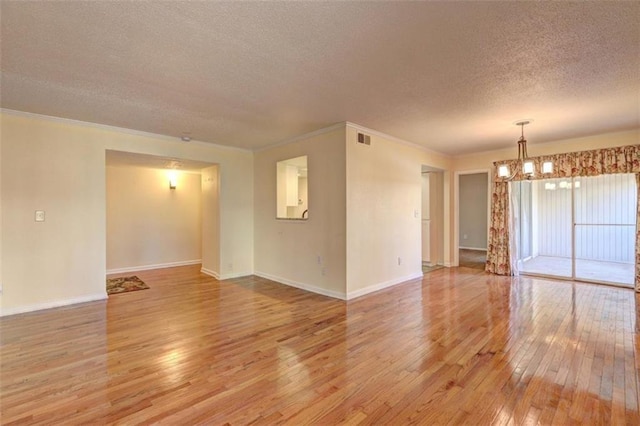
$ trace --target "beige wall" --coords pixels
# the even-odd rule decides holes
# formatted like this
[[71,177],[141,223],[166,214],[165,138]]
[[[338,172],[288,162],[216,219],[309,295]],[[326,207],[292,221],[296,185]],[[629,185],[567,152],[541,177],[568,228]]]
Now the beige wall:
[[[255,153],[255,273],[284,283],[335,297],[345,297],[346,258],[345,251],[346,204],[345,187],[345,126],[339,126],[327,132]],[[308,155],[308,195],[309,219],[305,221],[299,220],[276,220],[276,162],[304,155]]]
[[[449,158],[391,138],[350,123],[291,143],[260,151],[255,154],[255,235],[255,274],[288,284],[335,297],[351,298],[417,277],[421,276],[421,165],[444,168],[451,166]],[[307,154],[309,163],[308,193],[309,221],[276,220],[276,162]],[[371,147],[356,143],[358,129],[371,135]],[[448,173],[442,186],[448,188]]]
[[219,199],[219,167],[216,165],[201,170],[202,206],[202,271],[215,277],[220,278],[220,259],[219,240],[220,236]]
[[[452,172],[452,158],[448,156],[398,139],[353,123],[347,123],[348,127],[352,129],[353,138],[360,131],[371,136],[373,145],[373,138],[383,140],[388,162],[393,163],[401,162],[411,169],[412,176],[415,172],[419,182],[423,166],[426,166],[426,170],[436,171],[438,175],[437,180],[431,183],[430,191],[439,195],[441,203],[442,215],[435,218],[435,224],[431,228],[431,250],[430,257],[433,258],[435,249],[442,254],[438,256],[440,261],[446,266],[451,266],[454,258],[454,245],[452,239],[454,234],[453,223],[454,217],[451,210],[453,197]],[[432,238],[434,233],[444,239],[438,243]],[[383,190],[386,183],[378,182],[377,190]],[[379,227],[374,227],[367,232],[377,232]],[[399,179],[395,175],[389,175],[390,180]],[[405,174],[405,170],[398,170],[401,176]],[[417,257],[420,258],[421,247],[419,247]],[[373,289],[377,286],[368,286],[369,290]],[[416,207],[421,210],[421,202]],[[436,207],[432,202],[432,209]],[[419,235],[423,234],[419,230]]]
[[347,292],[350,298],[372,289],[381,288],[421,276],[421,242],[422,180],[418,149],[386,139],[378,135],[371,135],[371,145],[357,143],[358,128],[347,127],[346,149],[347,157],[346,185],[347,189]]
[[[105,297],[106,249],[106,208],[105,149],[204,161],[220,165],[220,273],[251,274],[253,262],[253,152],[220,147],[196,142],[186,143],[171,138],[157,137],[64,120],[51,120],[46,118],[3,112],[0,117],[2,145],[1,171],[2,175],[2,273],[3,293],[0,301],[3,315]],[[46,223],[34,223],[34,210],[46,210]]]
[[116,272],[126,269],[131,270],[191,263],[201,263],[201,197],[201,178],[199,173],[189,173],[174,171],[177,177],[177,189],[170,189],[168,183],[168,170],[129,166],[107,166],[106,171],[107,244],[106,263],[107,272]]
[[[106,297],[105,288],[105,175],[104,171],[105,153],[100,144],[85,143],[83,132],[65,132],[49,123],[2,115],[1,129],[3,142],[2,173],[2,223],[3,235],[2,271],[3,275],[2,314],[59,304],[97,299]],[[34,222],[34,210],[45,210],[45,222]]]
[[423,262],[431,262],[430,236],[431,230],[431,213],[430,190],[430,173],[422,171],[422,202],[421,209],[422,231],[422,242],[421,257]]
[[430,210],[429,217],[430,217],[429,226],[429,251],[430,253],[429,264],[445,264],[444,247],[445,234],[444,223],[444,213],[445,209],[444,202],[444,172],[431,172],[429,180],[429,188],[428,188],[430,200],[429,206]]

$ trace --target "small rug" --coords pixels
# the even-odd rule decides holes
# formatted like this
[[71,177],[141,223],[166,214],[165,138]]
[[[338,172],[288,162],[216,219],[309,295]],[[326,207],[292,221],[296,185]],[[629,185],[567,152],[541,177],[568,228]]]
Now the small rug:
[[136,276],[131,276],[127,277],[111,278],[106,280],[108,294],[113,294],[148,289],[150,288],[141,280]]

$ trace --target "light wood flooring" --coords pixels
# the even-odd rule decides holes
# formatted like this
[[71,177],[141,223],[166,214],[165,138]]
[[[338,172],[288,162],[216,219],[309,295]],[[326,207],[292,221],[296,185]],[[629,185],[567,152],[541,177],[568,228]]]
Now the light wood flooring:
[[0,318],[0,392],[1,424],[214,424],[425,424],[640,424],[638,408],[639,342],[635,292],[625,289],[526,277],[514,278],[494,276],[473,268],[439,269],[419,279],[347,302],[324,297],[254,277],[219,282],[198,272],[198,265],[136,273],[151,289],[111,296],[108,301]]
[[485,250],[459,249],[459,266],[472,268],[484,270],[486,265],[487,251]]

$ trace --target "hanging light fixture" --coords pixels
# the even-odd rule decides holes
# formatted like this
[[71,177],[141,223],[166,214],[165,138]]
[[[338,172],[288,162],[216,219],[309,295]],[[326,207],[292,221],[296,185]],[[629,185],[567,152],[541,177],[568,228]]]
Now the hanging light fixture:
[[[532,120],[522,120],[515,123],[516,125],[521,126],[521,138],[517,141],[518,145],[518,157],[515,170],[510,173],[509,165],[503,164],[498,167],[498,176],[506,180],[512,180],[518,173],[519,168],[527,179],[531,179],[535,173],[535,169],[534,162],[528,158],[527,149],[527,141],[524,137],[524,126],[531,123]],[[553,172],[553,163],[549,161],[543,163],[542,168],[542,172],[545,174],[549,174]]]

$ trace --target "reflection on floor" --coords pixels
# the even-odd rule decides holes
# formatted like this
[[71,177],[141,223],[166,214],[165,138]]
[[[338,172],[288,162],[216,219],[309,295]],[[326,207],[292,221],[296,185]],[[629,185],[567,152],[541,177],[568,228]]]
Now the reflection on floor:
[[423,273],[427,273],[440,269],[445,267],[443,265],[439,265],[437,264],[433,265],[428,262],[424,262],[423,260],[422,265],[422,269]]
[[459,267],[466,267],[484,270],[486,261],[486,251],[482,250],[459,249]]
[[[596,281],[609,282],[623,284],[632,287],[634,280],[634,264],[629,264],[613,262],[606,262],[590,260],[576,259],[576,279],[580,279]],[[535,258],[525,261],[520,268],[522,272],[567,277],[572,277],[571,266],[571,259],[569,258],[546,256],[537,256]]]

